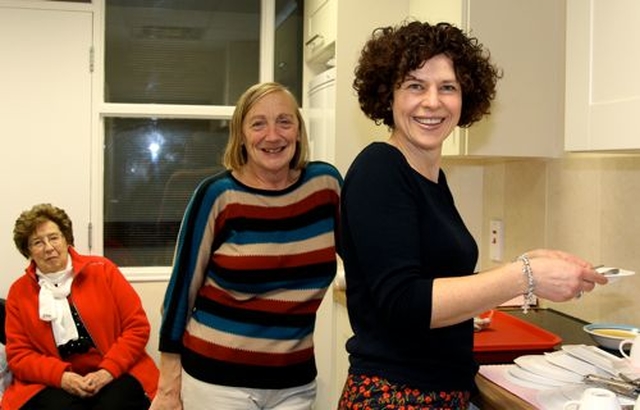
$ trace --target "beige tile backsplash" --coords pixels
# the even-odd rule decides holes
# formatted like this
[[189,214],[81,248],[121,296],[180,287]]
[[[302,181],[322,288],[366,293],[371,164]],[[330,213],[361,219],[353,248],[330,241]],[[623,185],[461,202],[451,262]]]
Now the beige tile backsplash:
[[[580,256],[594,263],[614,266],[639,272],[635,276],[622,279],[596,289],[579,300],[560,303],[541,301],[541,305],[562,311],[590,322],[608,322],[640,326],[640,155],[568,155],[563,159],[537,160],[492,161],[481,165],[446,160],[444,165],[461,212],[470,225],[479,226],[474,233],[479,243],[481,253],[480,269],[496,264],[488,256],[488,225],[491,218],[503,219],[504,224],[504,259],[510,260],[527,250],[542,247],[562,249]],[[479,183],[483,183],[481,198],[471,198]],[[467,178],[474,171],[477,176]],[[482,221],[476,221],[480,213]]]

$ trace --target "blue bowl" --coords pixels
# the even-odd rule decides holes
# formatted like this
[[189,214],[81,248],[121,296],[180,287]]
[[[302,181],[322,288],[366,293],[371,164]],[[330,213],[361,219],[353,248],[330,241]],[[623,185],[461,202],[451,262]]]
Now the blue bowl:
[[588,333],[597,344],[608,349],[614,350],[618,350],[621,341],[629,339],[634,339],[640,332],[640,328],[635,326],[623,325],[607,323],[593,323],[595,324],[584,325],[583,330]]

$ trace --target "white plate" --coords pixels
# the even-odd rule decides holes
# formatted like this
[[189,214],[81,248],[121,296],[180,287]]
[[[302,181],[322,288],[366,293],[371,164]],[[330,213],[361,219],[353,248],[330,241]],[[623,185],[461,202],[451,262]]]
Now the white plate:
[[619,372],[619,368],[624,364],[623,360],[595,346],[581,345],[563,345],[562,350],[573,356],[585,361],[605,371],[610,374],[616,376]]
[[536,390],[542,390],[554,388],[557,388],[557,386],[549,386],[540,384],[523,379],[512,374],[511,370],[516,369],[516,374],[519,369],[515,364],[505,369],[504,374],[505,379],[512,383],[517,385],[523,387]]
[[566,383],[579,383],[583,381],[583,376],[555,365],[545,359],[545,356],[541,355],[524,355],[513,360],[517,365],[526,370],[549,379],[551,379]]
[[583,392],[587,387],[586,385],[579,385],[574,384],[556,388],[548,389],[539,391],[536,395],[536,399],[543,410],[562,410],[566,402],[570,400],[579,400]]
[[565,385],[567,383],[547,378],[536,374],[526,370],[517,366],[508,368],[508,373],[518,379],[526,381],[535,385],[538,385],[538,389],[544,388],[559,387]]
[[609,374],[608,373],[589,363],[570,355],[563,351],[556,351],[554,352],[548,352],[544,354],[545,359],[551,363],[573,372],[583,377],[589,374],[595,374],[604,376]]
[[[606,276],[609,280],[609,284],[614,282],[619,278],[627,277],[629,276],[636,275],[634,271],[627,270],[613,267],[601,267],[595,270],[600,273],[606,272],[604,274],[605,278]],[[618,269],[618,273],[606,273],[608,271],[612,269]]]

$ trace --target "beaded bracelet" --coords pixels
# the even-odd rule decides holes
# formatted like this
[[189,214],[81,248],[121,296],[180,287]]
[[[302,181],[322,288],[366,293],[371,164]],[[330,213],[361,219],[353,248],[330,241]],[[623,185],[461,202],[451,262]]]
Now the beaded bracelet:
[[535,302],[534,293],[535,287],[535,283],[532,270],[528,256],[525,254],[523,254],[516,259],[523,262],[522,271],[526,277],[527,283],[527,290],[523,293],[524,299],[522,309],[524,314],[528,313],[529,309]]

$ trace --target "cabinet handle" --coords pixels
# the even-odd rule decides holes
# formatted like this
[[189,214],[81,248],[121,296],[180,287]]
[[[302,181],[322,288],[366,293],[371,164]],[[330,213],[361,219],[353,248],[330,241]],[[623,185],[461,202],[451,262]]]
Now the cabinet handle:
[[323,36],[319,34],[316,34],[310,38],[305,44],[305,46],[307,46],[311,45],[318,39],[322,39],[323,37]]

